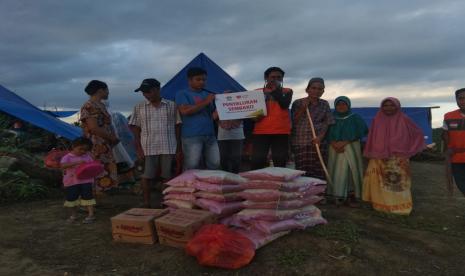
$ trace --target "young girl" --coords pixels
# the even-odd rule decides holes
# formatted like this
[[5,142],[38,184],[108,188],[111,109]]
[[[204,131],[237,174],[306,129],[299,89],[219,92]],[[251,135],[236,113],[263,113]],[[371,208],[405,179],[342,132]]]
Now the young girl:
[[[329,184],[327,194],[335,198],[337,205],[343,200],[347,200],[350,186],[353,186],[355,198],[356,202],[361,199],[363,179],[363,164],[360,140],[368,133],[368,128],[364,121],[358,114],[352,113],[350,99],[344,96],[340,96],[334,100],[335,111],[334,114],[335,120],[335,124],[330,126],[327,137],[327,139],[330,144],[329,150],[328,169],[332,181]],[[347,202],[351,205],[354,206],[352,202]]]
[[385,99],[381,102],[381,107],[372,122],[364,152],[364,156],[370,159],[364,176],[363,195],[363,200],[371,202],[374,209],[380,211],[397,214],[408,215],[412,211],[411,180],[409,158],[421,151],[425,148],[424,135],[421,129],[408,117],[402,112],[399,100],[395,98],[390,97]]
[[83,223],[87,224],[89,223],[93,223],[95,219],[93,206],[96,204],[93,194],[93,187],[94,178],[86,179],[81,179],[77,178],[75,172],[77,167],[81,164],[94,161],[93,160],[89,152],[92,147],[92,143],[89,139],[82,137],[75,139],[72,143],[72,150],[61,159],[61,167],[64,171],[63,183],[65,190],[66,200],[64,204],[65,207],[71,208],[71,215],[67,221],[72,222],[77,219],[77,208],[80,206],[87,206],[88,216],[84,219]]

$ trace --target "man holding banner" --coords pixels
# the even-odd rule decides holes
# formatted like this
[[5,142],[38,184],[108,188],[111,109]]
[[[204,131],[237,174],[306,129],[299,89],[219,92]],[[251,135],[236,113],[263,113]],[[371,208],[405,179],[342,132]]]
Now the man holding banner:
[[289,113],[289,108],[292,98],[293,90],[282,87],[283,78],[285,73],[280,67],[270,67],[264,72],[265,86],[261,89],[265,96],[267,116],[260,116],[255,119],[255,126],[253,131],[252,165],[252,169],[260,169],[268,166],[267,159],[268,153],[271,147],[273,164],[276,167],[285,167],[287,162],[289,145],[288,144],[289,136],[291,129],[291,125]]
[[220,161],[218,144],[215,135],[213,114],[215,110],[213,103],[215,99],[215,95],[208,92],[204,89],[207,77],[207,73],[204,69],[197,67],[188,68],[187,75],[189,88],[177,92],[176,97],[176,103],[182,118],[182,129],[181,133],[182,139],[182,147],[184,155],[184,170],[201,168],[201,161],[204,160],[207,169],[214,170],[220,168]]

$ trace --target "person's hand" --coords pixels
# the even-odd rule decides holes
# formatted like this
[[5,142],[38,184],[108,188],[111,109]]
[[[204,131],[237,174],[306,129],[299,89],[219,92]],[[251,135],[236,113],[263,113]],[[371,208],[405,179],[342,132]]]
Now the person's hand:
[[175,156],[176,158],[177,159],[182,157],[183,155],[182,149],[177,149],[176,152]]
[[255,122],[257,122],[263,119],[263,118],[266,116],[262,113],[253,118],[250,118]]
[[319,138],[318,136],[312,139],[312,143],[315,145],[319,145],[321,142],[320,136]]
[[205,98],[204,102],[208,104],[214,101],[215,99],[215,94],[207,94],[209,95]]
[[300,109],[299,112],[300,114],[305,113],[308,108],[310,104],[310,99],[307,97],[302,100],[302,104],[299,109]]
[[234,129],[240,127],[242,121],[240,120],[231,120],[230,123],[230,129]]
[[142,149],[140,149],[136,151],[137,159],[140,160],[144,160],[145,158],[144,151],[143,153]]
[[223,129],[229,130],[231,127],[231,121],[229,120],[225,120],[221,121],[221,120],[218,122],[220,127]]
[[278,92],[282,91],[282,87],[280,82],[278,81],[276,81],[272,80],[274,81],[269,81],[266,83],[266,87],[273,91],[278,91]]
[[331,147],[337,152],[339,152],[338,142],[332,141],[330,144]]

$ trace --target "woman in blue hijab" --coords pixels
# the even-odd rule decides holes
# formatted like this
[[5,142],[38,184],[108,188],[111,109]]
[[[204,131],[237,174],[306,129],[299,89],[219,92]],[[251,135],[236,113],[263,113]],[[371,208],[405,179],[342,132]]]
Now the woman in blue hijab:
[[363,180],[363,163],[360,140],[368,133],[368,128],[363,119],[357,114],[351,112],[351,102],[349,98],[345,96],[340,96],[334,100],[335,111],[334,112],[335,124],[331,125],[328,134],[327,138],[330,145],[329,149],[328,170],[332,181],[329,183],[327,194],[336,199],[336,204],[340,204],[342,200],[347,200],[349,192],[353,191],[356,200],[361,200]]

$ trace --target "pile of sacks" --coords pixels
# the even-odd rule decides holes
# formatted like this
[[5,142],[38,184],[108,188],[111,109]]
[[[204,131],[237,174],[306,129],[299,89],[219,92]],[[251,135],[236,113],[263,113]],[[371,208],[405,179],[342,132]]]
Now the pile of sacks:
[[163,192],[164,196],[164,200],[163,204],[171,208],[188,208],[190,209],[198,207],[216,214],[222,217],[235,213],[243,209],[242,198],[237,195],[243,190],[242,184],[246,183],[247,179],[238,175],[219,170],[189,170],[166,183],[169,186]]
[[271,241],[289,233],[292,229],[303,229],[320,224],[325,224],[326,220],[321,215],[321,211],[313,205],[323,199],[320,195],[326,190],[326,182],[319,179],[308,177],[303,177],[304,171],[294,170],[286,168],[273,167],[241,173],[240,175],[248,180],[239,185],[243,190],[235,194],[245,200],[241,204],[244,209],[233,215],[222,219],[222,223],[230,226],[239,227],[238,231],[253,241],[257,249]]

